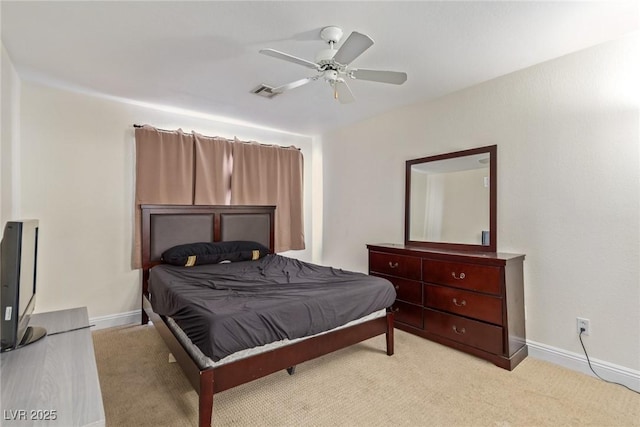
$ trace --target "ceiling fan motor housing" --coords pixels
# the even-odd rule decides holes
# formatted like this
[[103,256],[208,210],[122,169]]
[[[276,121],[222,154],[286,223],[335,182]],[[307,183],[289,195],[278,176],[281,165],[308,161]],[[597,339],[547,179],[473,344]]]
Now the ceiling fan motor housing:
[[335,54],[337,51],[334,49],[324,49],[320,51],[319,51],[315,58],[315,62],[322,67],[323,66],[329,64],[333,64],[333,58]]

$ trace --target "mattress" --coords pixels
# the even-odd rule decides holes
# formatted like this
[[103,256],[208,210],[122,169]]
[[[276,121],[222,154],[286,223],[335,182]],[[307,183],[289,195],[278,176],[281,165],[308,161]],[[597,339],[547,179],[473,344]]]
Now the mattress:
[[183,346],[197,364],[199,369],[214,368],[262,353],[274,350],[278,348],[287,346],[304,340],[322,335],[369,321],[386,316],[386,309],[383,309],[352,321],[333,329],[309,336],[290,340],[286,339],[269,343],[264,345],[243,350],[236,352],[225,357],[216,362],[202,353],[198,347],[193,344],[186,334],[176,323],[172,318],[165,318],[167,326],[171,329],[174,335]]
[[160,265],[150,269],[149,286],[153,310],[157,313],[172,318],[193,344],[205,355],[215,362],[240,351],[284,340],[292,340],[317,334],[336,328],[390,306],[396,298],[395,290],[388,280],[359,273],[321,266],[278,255],[272,254],[258,260],[223,264],[214,264],[191,267]]

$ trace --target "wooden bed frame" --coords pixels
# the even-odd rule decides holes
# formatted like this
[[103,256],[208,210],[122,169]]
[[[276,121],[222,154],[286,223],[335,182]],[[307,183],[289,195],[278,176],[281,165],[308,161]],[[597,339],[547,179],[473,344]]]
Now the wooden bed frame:
[[228,389],[285,369],[291,374],[296,365],[382,334],[386,334],[386,353],[390,356],[394,351],[394,339],[393,334],[394,322],[393,313],[388,309],[386,316],[317,336],[292,344],[216,367],[201,367],[169,328],[166,318],[153,312],[150,302],[148,287],[149,269],[160,263],[160,254],[170,247],[180,244],[205,241],[252,240],[265,244],[273,253],[274,245],[274,206],[203,206],[181,205],[142,205],[142,324],[147,324],[150,319],[199,396],[199,427],[211,426],[214,393]]

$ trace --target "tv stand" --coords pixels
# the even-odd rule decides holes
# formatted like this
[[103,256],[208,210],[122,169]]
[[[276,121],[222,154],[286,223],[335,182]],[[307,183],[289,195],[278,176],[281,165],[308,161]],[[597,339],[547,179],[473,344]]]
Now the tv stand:
[[17,349],[21,348],[25,346],[33,343],[43,338],[47,335],[47,331],[45,328],[37,326],[29,326],[26,330],[24,335],[19,345],[15,348]]
[[105,417],[91,334],[86,307],[31,315],[30,323],[41,325],[31,330],[36,336],[39,329],[46,329],[49,334],[26,346],[0,354],[1,385],[0,412],[0,426],[57,426],[105,426]]

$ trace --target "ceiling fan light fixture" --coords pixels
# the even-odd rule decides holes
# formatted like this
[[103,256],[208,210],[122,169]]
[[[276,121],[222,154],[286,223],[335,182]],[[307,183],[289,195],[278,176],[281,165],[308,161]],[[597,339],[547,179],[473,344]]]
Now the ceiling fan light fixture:
[[329,82],[330,84],[334,84],[339,79],[338,72],[334,70],[329,70],[325,71],[323,76],[325,81]]

